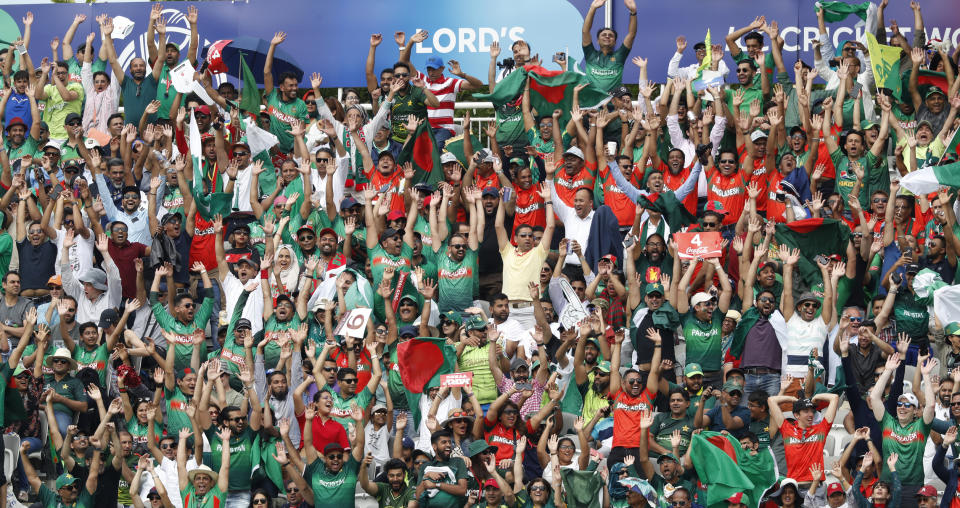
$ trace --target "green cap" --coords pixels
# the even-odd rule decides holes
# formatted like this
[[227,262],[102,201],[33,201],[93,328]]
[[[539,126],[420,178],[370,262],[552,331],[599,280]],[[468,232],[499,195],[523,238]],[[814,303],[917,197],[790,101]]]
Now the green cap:
[[723,386],[723,391],[727,393],[731,393],[735,391],[739,391],[742,395],[743,391],[743,388],[741,384],[734,381],[727,381]]
[[665,459],[670,459],[678,463],[680,462],[675,455],[671,453],[667,453],[667,454],[660,455],[657,460],[657,464],[659,464]]
[[461,315],[458,311],[450,310],[440,316],[445,319],[453,322],[459,326],[463,324],[463,320]]
[[599,350],[601,349],[599,341],[594,337],[589,337],[588,336],[586,345],[584,346],[592,344]]
[[926,92],[924,98],[928,98],[933,95],[938,94],[946,96],[946,95],[942,89],[934,85],[929,87]]
[[521,158],[517,157],[516,157],[509,160],[509,164],[514,164],[525,167],[527,165],[525,160]]
[[71,485],[80,479],[68,473],[64,473],[59,476],[55,482],[56,490],[58,490],[66,486]]
[[24,372],[28,371],[27,370],[24,365],[22,363],[18,364],[13,373],[13,377],[17,377],[18,376]]
[[495,454],[498,450],[498,446],[489,444],[484,440],[475,440],[469,443],[467,452],[467,456],[471,458],[487,450],[493,449],[492,450]]
[[470,316],[470,317],[464,324],[467,331],[474,330],[483,330],[487,328],[487,323],[483,316],[479,314],[475,314]]
[[954,322],[947,325],[944,329],[945,335],[960,335],[960,322]]
[[609,361],[604,360],[599,362],[598,363],[594,368],[594,370],[600,370],[601,372],[610,373],[611,371],[611,365]]
[[687,363],[684,370],[684,376],[689,377],[696,375],[704,375],[701,366],[697,363]]
[[665,294],[663,285],[658,282],[650,282],[645,287],[645,295],[649,295],[653,293],[660,293],[661,295]]
[[861,121],[860,127],[862,131],[865,131],[878,126],[876,123],[866,119],[865,119]]

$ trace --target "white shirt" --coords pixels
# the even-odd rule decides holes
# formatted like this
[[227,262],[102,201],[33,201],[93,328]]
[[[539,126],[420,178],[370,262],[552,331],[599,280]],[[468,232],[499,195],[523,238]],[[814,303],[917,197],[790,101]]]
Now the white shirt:
[[[857,55],[861,62],[861,71],[856,80],[862,87],[863,114],[866,119],[873,121],[877,120],[872,92],[875,87],[875,81],[869,57],[858,50]],[[821,46],[821,55],[827,58],[815,59],[814,66],[818,73],[819,77],[826,81],[826,90],[836,90],[840,84],[840,80],[834,70],[829,67],[828,61],[836,53],[829,34],[820,34],[819,39]]]
[[[174,507],[183,506],[180,490],[179,479],[176,461],[163,456],[161,463],[155,469],[157,475],[167,492],[167,495]],[[155,485],[152,475],[145,472],[141,478],[141,486],[139,495],[146,506],[149,506],[147,497],[150,491]],[[198,468],[195,458],[191,458],[187,460],[186,465],[188,472]]]
[[[667,76],[671,78],[677,77],[681,77],[685,79],[692,79],[696,77],[698,67],[700,63],[688,65],[684,67],[680,67],[680,62],[682,57],[682,53],[675,53],[668,64]],[[730,70],[722,59],[719,62],[717,69],[721,74],[725,82]],[[707,48],[708,52],[711,49]]]
[[84,293],[84,287],[72,270],[68,269],[63,270],[62,277],[63,291],[77,300],[76,322],[81,323],[89,321],[98,322],[103,311],[109,308],[119,308],[121,303],[121,283],[119,271],[112,259],[104,260],[102,265],[107,277],[107,289],[95,301],[91,301]]
[[[84,238],[80,235],[74,235],[74,245],[69,248],[70,265],[75,277],[78,277],[87,270],[93,267],[94,236],[91,231],[89,238]],[[66,229],[62,227],[57,230],[57,236],[55,240],[57,247],[57,255],[55,269],[56,274],[61,275],[61,261],[63,242],[65,235]],[[84,223],[90,222],[84,214]]]
[[[431,439],[431,432],[428,428],[426,423],[432,401],[427,395],[420,398],[420,409],[422,417],[420,423],[416,449],[421,450],[432,450]],[[446,417],[450,409],[461,407],[461,399],[448,395],[447,398],[440,402],[436,415],[436,418],[438,423]]]
[[[816,317],[810,321],[804,321],[799,312],[795,312],[791,318],[786,322],[787,336],[786,346],[783,352],[786,358],[783,364],[783,372],[794,377],[803,378],[807,372],[807,360],[812,349],[817,348],[822,351],[828,330],[826,324],[821,317]],[[792,356],[793,362],[789,362]]]
[[509,318],[500,324],[495,324],[492,318],[488,321],[496,326],[497,331],[501,333],[506,341],[515,342],[519,342],[518,346],[524,348],[525,358],[530,358],[537,349],[536,342],[530,334],[530,330],[523,327],[518,320]]
[[[263,299],[260,293],[259,286],[248,298],[243,311],[242,317],[250,320],[252,327],[251,333],[255,334],[263,329]],[[223,289],[226,300],[226,305],[224,308],[227,312],[228,319],[232,314],[237,303],[245,287],[236,276],[228,272],[224,278],[221,285]]]
[[[559,198],[555,186],[555,180],[549,180],[551,192],[553,197],[553,207],[556,214],[564,225],[566,238],[572,240],[576,240],[584,250],[587,246],[591,224],[595,213],[592,209],[589,214],[584,218],[578,216],[575,209],[570,207]],[[572,249],[568,248],[568,253],[565,259],[565,263],[579,266],[580,262],[576,253]]]

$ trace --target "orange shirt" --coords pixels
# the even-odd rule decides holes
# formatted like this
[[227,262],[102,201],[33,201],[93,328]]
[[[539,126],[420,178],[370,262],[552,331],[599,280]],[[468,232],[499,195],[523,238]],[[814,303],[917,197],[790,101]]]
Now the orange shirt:
[[552,198],[558,198],[573,209],[574,203],[574,199],[577,189],[584,187],[588,187],[592,192],[595,182],[594,172],[596,171],[596,163],[585,162],[583,167],[580,172],[573,176],[568,175],[564,168],[564,164],[561,159],[556,165],[557,170],[555,174],[555,186],[557,196]]
[[783,179],[782,174],[778,171],[771,171],[767,177],[767,220],[771,220],[775,222],[782,223],[786,222],[786,217],[785,213],[786,207],[786,202],[780,202],[776,200],[776,193],[780,187],[780,183]]
[[631,397],[622,389],[611,396],[614,420],[613,447],[623,446],[628,448],[639,447],[641,431],[640,423],[644,410],[652,410],[652,402],[654,395],[645,387],[638,397]]
[[532,185],[529,189],[525,190],[518,187],[513,188],[516,194],[516,203],[513,229],[516,230],[518,226],[522,224],[545,227],[546,225],[546,217],[544,200],[538,192],[538,186]]
[[739,169],[730,176],[725,176],[717,169],[713,169],[707,172],[708,181],[707,196],[708,201],[719,201],[727,214],[724,218],[723,225],[735,224],[743,212],[748,197],[746,191],[747,183]]
[[[610,207],[616,217],[620,226],[625,227],[631,226],[634,221],[636,210],[636,205],[617,185],[608,167],[602,167],[599,172],[598,175],[602,183],[603,197],[604,204]],[[635,187],[640,188],[640,179],[637,172],[633,171],[630,181]]]
[[498,189],[501,187],[498,175],[494,170],[488,175],[484,177],[479,174],[479,171],[477,171],[474,176],[475,184],[481,191],[488,187],[493,187]]
[[784,448],[787,465],[787,476],[801,482],[807,482],[812,481],[810,466],[818,463],[822,469],[824,462],[824,456],[823,452],[828,432],[831,428],[832,422],[823,419],[819,423],[805,429],[801,429],[796,424],[789,421],[784,421],[779,430],[784,440]]
[[[399,187],[403,174],[403,170],[398,166],[392,175],[385,175],[375,169],[368,175],[369,180],[372,187],[378,190],[385,185],[389,185],[391,190],[396,191]],[[391,199],[390,211],[398,211],[405,212],[404,200],[402,194],[394,192]]]
[[[678,174],[674,175],[666,164],[661,162],[659,169],[662,172],[665,186],[674,191],[678,190],[688,178],[692,170],[692,165],[681,170]],[[695,189],[682,202],[684,206],[692,215],[696,216],[696,210],[698,194]]]

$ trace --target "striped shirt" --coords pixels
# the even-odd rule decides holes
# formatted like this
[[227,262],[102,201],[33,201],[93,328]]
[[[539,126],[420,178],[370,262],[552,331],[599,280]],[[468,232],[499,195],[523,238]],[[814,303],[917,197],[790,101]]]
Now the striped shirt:
[[454,127],[454,108],[456,100],[456,96],[465,81],[457,78],[442,76],[436,80],[431,79],[425,74],[418,72],[418,77],[424,81],[426,89],[435,95],[440,104],[439,107],[427,107],[427,114],[429,122],[432,128],[444,128],[453,131]]

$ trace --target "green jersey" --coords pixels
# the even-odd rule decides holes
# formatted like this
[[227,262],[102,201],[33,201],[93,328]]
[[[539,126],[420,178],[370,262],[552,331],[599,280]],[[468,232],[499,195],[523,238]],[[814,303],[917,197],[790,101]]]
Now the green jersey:
[[[383,274],[385,267],[389,265],[395,267],[397,271],[410,272],[412,268],[413,249],[403,241],[400,255],[394,255],[389,253],[378,243],[374,248],[370,250],[369,256],[373,281],[372,286],[377,287],[383,278]],[[396,278],[393,283],[396,284]]]
[[8,157],[12,164],[12,162],[26,155],[30,155],[33,156],[38,150],[38,141],[30,136],[29,135],[29,130],[24,139],[24,143],[19,146],[14,146],[11,142],[8,136],[5,142],[5,146],[8,153]]
[[157,119],[169,119],[169,112],[177,93],[173,85],[172,78],[170,74],[171,68],[164,62],[158,82],[156,97],[156,101],[160,101],[161,105],[157,113]]
[[897,294],[895,298],[894,311],[894,318],[896,323],[897,331],[908,334],[913,340],[915,344],[919,341],[927,344],[928,338],[928,334],[929,316],[927,306],[920,302],[908,289],[901,289]]
[[769,418],[762,420],[756,420],[752,418],[749,425],[749,431],[755,434],[757,437],[759,444],[760,452],[770,447],[771,443],[770,424]]
[[[82,63],[77,58],[76,54],[67,61],[69,76],[69,81],[82,84],[81,69],[82,71]],[[107,69],[108,61],[100,59],[97,55],[91,63],[91,73],[104,72],[111,73]]]
[[355,497],[357,477],[360,464],[351,454],[338,473],[330,473],[322,459],[318,458],[305,468],[303,477],[311,486],[315,499],[322,500],[321,506],[332,508],[353,508],[356,502]]
[[279,360],[282,350],[278,342],[284,335],[287,339],[292,341],[292,333],[300,326],[301,321],[295,310],[292,317],[289,321],[278,321],[275,312],[264,325],[263,333],[265,338],[269,340],[264,349],[264,366],[268,369],[274,369]]
[[401,483],[402,489],[399,495],[394,495],[389,484],[377,482],[378,491],[376,497],[379,508],[406,508],[409,502],[416,499],[416,491],[415,487]]
[[427,114],[426,95],[423,88],[408,85],[403,95],[397,93],[391,107],[390,118],[391,124],[392,138],[401,143],[405,141],[408,134],[413,134],[407,131],[406,124],[409,116],[413,116],[422,120],[426,119]]
[[175,436],[179,435],[179,431],[184,428],[191,429],[192,425],[190,420],[185,411],[189,400],[179,387],[175,386],[172,391],[164,390],[164,398],[166,405],[166,409],[167,421],[166,428],[169,434]]
[[41,483],[38,493],[38,500],[43,508],[92,508],[94,505],[94,499],[90,492],[88,492],[86,487],[82,482],[79,486],[79,493],[76,501],[72,504],[67,504],[63,502],[59,494],[52,490],[45,484]]
[[[82,401],[86,400],[86,394],[85,389],[81,381],[68,374],[63,379],[57,380],[54,375],[44,375],[45,384],[44,389],[51,389],[56,393],[70,400],[77,401]],[[54,403],[53,407],[55,411],[70,415],[74,415],[75,412],[62,403]]]
[[294,143],[294,138],[288,131],[292,122],[296,120],[307,123],[308,117],[306,103],[298,97],[288,102],[281,100],[280,91],[275,87],[266,97],[267,107],[266,111],[270,117],[270,132],[278,137],[280,150],[286,152],[292,151]]
[[221,508],[226,506],[226,494],[215,484],[205,495],[198,495],[192,483],[188,482],[186,488],[181,489],[181,498],[183,501],[183,508]]
[[92,350],[88,350],[85,345],[79,345],[74,349],[72,357],[78,362],[77,370],[85,368],[91,368],[98,372],[101,386],[106,386],[107,363],[109,359],[109,355],[106,344],[100,344]]
[[[858,161],[864,172],[864,179],[859,195],[861,206],[865,209],[869,209],[871,196],[875,190],[888,190],[890,183],[889,173],[883,158],[876,157],[868,150]],[[844,203],[846,203],[856,181],[856,175],[849,169],[850,158],[838,148],[830,154],[836,170],[835,190],[841,194]]]
[[[468,471],[462,459],[458,457],[450,457],[448,461],[434,460],[421,465],[417,478],[424,478],[424,473],[442,473],[447,475],[436,483],[456,484],[462,479],[467,479]],[[438,489],[434,490],[425,490],[418,499],[420,508],[460,508],[466,503],[466,496],[455,496]]]
[[333,406],[331,409],[330,416],[346,428],[353,422],[351,415],[352,404],[356,404],[360,409],[365,410],[373,396],[369,389],[365,387],[352,397],[345,398],[342,393],[335,392],[325,383],[321,390],[328,390],[333,398]]
[[67,116],[72,112],[82,116],[82,106],[84,98],[84,89],[80,83],[70,82],[65,87],[68,92],[73,92],[77,94],[77,99],[67,101],[61,95],[57,86],[52,84],[44,85],[44,93],[47,97],[42,115],[43,120],[49,127],[49,131],[51,139],[67,139],[68,135],[64,123]]
[[[674,431],[680,431],[681,435],[681,441],[679,449],[680,457],[685,453],[690,443],[692,432],[695,428],[693,421],[693,417],[686,414],[681,418],[677,419],[672,417],[669,412],[661,412],[656,415],[653,424],[650,428],[651,434],[656,442],[662,447],[668,450],[672,450],[671,435]],[[660,454],[650,450],[650,458],[658,458]]]
[[424,248],[424,255],[435,260],[437,266],[438,276],[437,280],[439,295],[437,301],[439,305],[439,312],[443,314],[450,310],[461,312],[472,306],[474,297],[479,294],[478,251],[467,248],[463,259],[458,262],[453,260],[448,254],[448,245],[445,241],[436,252]]
[[495,117],[498,128],[496,135],[496,139],[500,147],[508,145],[515,146],[521,146],[525,144],[524,135],[524,125],[522,112],[519,99],[515,102],[509,102],[495,108]]
[[722,335],[721,329],[724,315],[719,309],[715,309],[709,321],[703,322],[696,318],[694,309],[690,309],[681,319],[684,337],[686,338],[686,363],[699,363],[704,372],[717,371],[721,368],[722,357],[721,353]]
[[[230,450],[229,484],[228,491],[249,490],[251,476],[253,472],[254,447],[260,447],[259,436],[248,426],[237,436],[232,436],[229,442]],[[222,451],[223,444],[216,431],[216,427],[212,425],[204,432],[209,441],[211,450],[209,466],[215,471],[219,471],[221,467]]]
[[[898,453],[899,457],[896,468],[903,484],[924,484],[923,457],[927,438],[930,433],[930,424],[925,423],[922,417],[916,418],[905,426],[901,426],[897,418],[885,412],[880,423],[882,435],[882,456],[887,457],[892,453]],[[879,479],[890,482],[890,472],[884,461],[883,470]]]
[[189,366],[194,346],[194,336],[205,337],[205,329],[209,321],[213,306],[213,291],[209,288],[203,288],[203,300],[194,315],[194,319],[188,323],[184,323],[171,316],[159,301],[159,294],[155,292],[150,292],[150,298],[153,315],[162,329],[174,335],[175,359],[175,370],[179,371]]
[[[126,422],[126,429],[131,435],[135,445],[142,445],[144,450],[147,447],[148,424],[141,424],[135,416]],[[154,426],[155,436],[160,437],[163,432],[163,427],[156,420],[152,420]]]
[[605,92],[610,92],[622,84],[624,65],[631,49],[622,44],[610,54],[606,54],[596,49],[592,43],[583,46],[584,62],[587,78],[591,84]]

